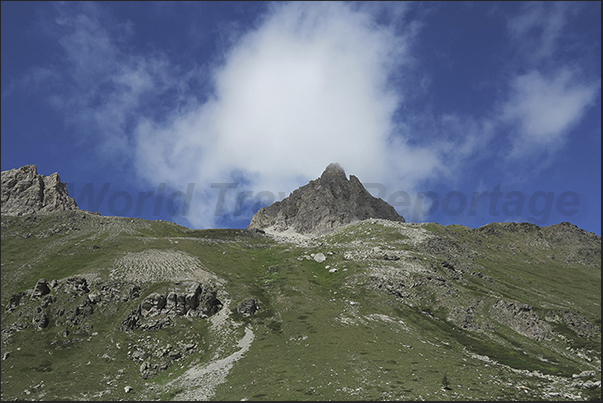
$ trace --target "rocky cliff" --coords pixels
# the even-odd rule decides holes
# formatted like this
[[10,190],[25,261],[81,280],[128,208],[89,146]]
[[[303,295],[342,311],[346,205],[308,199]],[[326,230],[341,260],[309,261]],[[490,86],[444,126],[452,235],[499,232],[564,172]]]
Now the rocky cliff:
[[364,187],[357,177],[351,174],[348,180],[342,167],[336,163],[332,163],[325,170],[320,177],[297,189],[288,197],[267,207],[261,209],[255,214],[247,229],[267,229],[281,232],[289,230],[302,234],[322,234],[327,233],[343,225],[353,222],[370,218],[380,218],[394,221],[405,222],[404,218],[397,213],[393,207],[381,199],[373,197]]
[[1,214],[15,216],[29,214],[39,212],[47,212],[71,210],[79,210],[77,204],[73,198],[69,197],[65,183],[61,182],[58,172],[48,176],[37,174],[37,165],[27,165],[17,169],[13,169],[1,172]]

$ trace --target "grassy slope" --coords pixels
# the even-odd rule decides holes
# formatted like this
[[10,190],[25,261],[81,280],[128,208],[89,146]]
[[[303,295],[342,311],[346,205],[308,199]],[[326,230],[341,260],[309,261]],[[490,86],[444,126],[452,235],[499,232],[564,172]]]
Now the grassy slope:
[[[370,267],[384,262],[345,260],[343,254],[354,247],[350,242],[361,240],[369,246],[386,246],[415,254],[440,268],[442,257],[429,255],[407,241],[407,237],[391,229],[367,223],[324,239],[325,244],[306,248],[285,244],[237,230],[189,230],[171,223],[89,216],[70,218],[58,214],[35,220],[2,217],[2,307],[6,306],[11,294],[32,288],[38,278],[56,279],[92,272],[107,280],[112,261],[126,253],[150,248],[180,250],[199,258],[203,265],[227,282],[223,285],[234,304],[251,297],[260,299],[261,311],[248,319],[233,313],[231,317],[252,327],[256,337],[249,352],[233,367],[227,382],[217,387],[215,400],[266,400],[483,399],[538,399],[541,391],[553,382],[525,375],[506,366],[486,362],[475,353],[516,368],[567,376],[588,368],[585,361],[560,353],[566,345],[538,343],[498,325],[494,336],[462,332],[445,319],[445,310],[429,287],[423,299],[412,305],[386,294],[372,291],[362,285]],[[95,318],[90,332],[63,338],[55,325],[37,333],[31,327],[14,335],[11,343],[1,347],[12,354],[2,365],[2,398],[86,399],[153,398],[167,399],[177,392],[145,393],[140,392],[154,383],[160,385],[181,374],[189,365],[205,363],[218,346],[234,346],[236,340],[214,340],[208,332],[207,321],[179,318],[175,327],[157,332],[135,332],[129,335],[116,329],[140,298]],[[498,247],[511,239],[484,240],[472,230],[458,226],[443,227],[432,224],[425,229],[453,237],[459,243],[480,250],[475,260],[484,274],[495,279],[494,285],[467,275],[454,284],[460,292],[448,300],[462,305],[473,298],[500,297],[519,300],[542,310],[561,307],[576,309],[600,324],[600,269],[575,264],[569,266],[549,260],[550,251],[538,251],[527,256],[521,249],[513,255]],[[124,354],[127,347],[148,336],[165,344],[183,340],[199,342],[199,350],[150,381],[139,378],[138,366]],[[298,258],[304,254],[333,251],[324,263]],[[37,238],[66,222],[74,228],[45,238]],[[2,330],[15,319],[2,313]],[[58,339],[66,347],[58,349],[49,344]],[[450,383],[450,390],[442,390],[444,375]],[[125,384],[135,388],[128,396],[123,391]],[[108,220],[119,221],[120,225],[98,224]],[[338,268],[338,273],[329,273],[325,265]],[[563,250],[555,250],[556,257],[563,255]],[[46,386],[34,390],[42,380]],[[141,297],[154,290],[150,286]],[[85,341],[68,342],[78,337]],[[27,388],[32,395],[21,394]],[[106,389],[111,393],[97,396]]]

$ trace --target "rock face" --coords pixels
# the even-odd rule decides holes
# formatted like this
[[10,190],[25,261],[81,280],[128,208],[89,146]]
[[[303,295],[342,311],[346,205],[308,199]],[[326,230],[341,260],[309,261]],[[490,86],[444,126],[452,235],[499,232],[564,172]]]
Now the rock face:
[[79,210],[78,206],[73,198],[69,197],[65,183],[61,182],[58,173],[54,173],[48,176],[38,174],[36,165],[27,165],[20,168],[1,172],[1,214],[16,216],[40,212],[48,212],[70,210]]
[[378,218],[396,221],[405,222],[404,218],[397,213],[393,207],[381,199],[373,197],[364,187],[357,177],[350,175],[349,181],[342,167],[336,163],[332,163],[325,169],[320,178],[314,180],[292,192],[289,197],[259,210],[254,216],[249,224],[248,229],[262,230],[267,229],[279,232],[290,230],[300,234],[323,234],[349,223],[370,218]]
[[222,303],[216,298],[217,290],[209,284],[203,284],[193,281],[188,281],[177,283],[163,293],[155,292],[146,297],[140,304],[122,323],[122,330],[127,331],[138,329],[149,331],[155,331],[172,325],[172,316],[184,316],[206,318],[212,316],[221,309]]

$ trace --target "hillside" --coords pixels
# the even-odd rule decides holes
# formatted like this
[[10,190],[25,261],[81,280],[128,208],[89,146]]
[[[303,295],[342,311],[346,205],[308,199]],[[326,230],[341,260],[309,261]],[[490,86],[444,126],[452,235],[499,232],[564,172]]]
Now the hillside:
[[77,210],[2,217],[1,266],[2,400],[242,400],[601,400],[601,238],[567,223],[542,228],[531,224],[495,223],[474,229],[458,225],[416,224],[373,218],[352,222],[323,235],[291,237],[264,234],[257,230],[191,230],[170,222],[103,216]]

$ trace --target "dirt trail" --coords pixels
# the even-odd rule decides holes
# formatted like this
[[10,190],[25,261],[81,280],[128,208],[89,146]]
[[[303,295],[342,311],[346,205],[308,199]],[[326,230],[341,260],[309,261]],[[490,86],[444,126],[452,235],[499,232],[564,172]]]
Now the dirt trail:
[[215,353],[210,362],[197,365],[187,370],[182,376],[167,384],[166,387],[173,389],[184,389],[171,400],[181,401],[186,400],[210,400],[215,393],[217,386],[225,382],[229,373],[233,366],[250,348],[255,336],[250,327],[244,327],[245,334],[236,343],[236,351],[222,358],[225,349],[232,350],[239,330],[242,324],[231,320],[229,316],[229,300],[224,299],[224,305],[218,314],[210,318],[213,333],[217,335],[222,344]]

